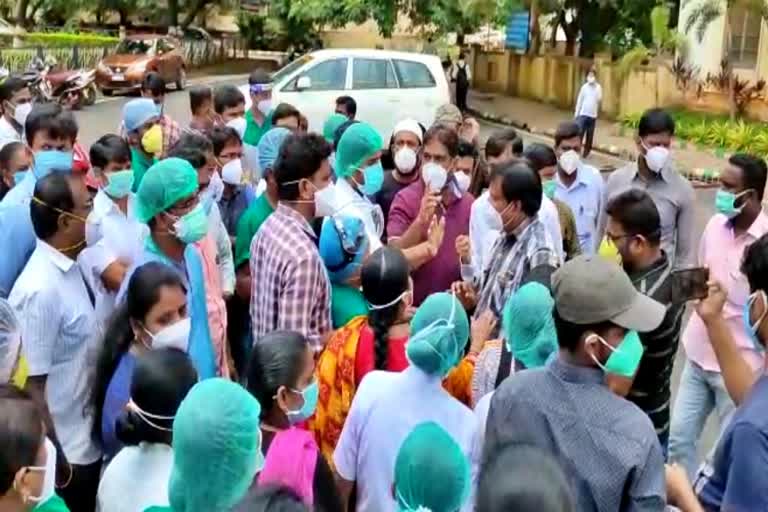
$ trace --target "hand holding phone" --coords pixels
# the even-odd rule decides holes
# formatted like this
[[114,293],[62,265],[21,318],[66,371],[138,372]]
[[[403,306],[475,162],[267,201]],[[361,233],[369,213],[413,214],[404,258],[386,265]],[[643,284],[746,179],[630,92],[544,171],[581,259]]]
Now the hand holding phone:
[[698,267],[696,268],[691,268],[675,270],[671,272],[672,286],[672,303],[678,303],[707,298],[709,292],[709,288],[708,284],[709,278],[709,269],[705,267]]

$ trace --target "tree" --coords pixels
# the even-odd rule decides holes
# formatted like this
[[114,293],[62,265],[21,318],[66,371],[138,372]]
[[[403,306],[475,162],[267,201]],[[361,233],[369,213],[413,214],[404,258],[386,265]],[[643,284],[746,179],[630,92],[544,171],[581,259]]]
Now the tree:
[[690,4],[696,2],[690,9],[685,22],[685,32],[688,33],[693,30],[698,41],[702,42],[708,28],[712,22],[724,16],[725,20],[724,56],[721,73],[725,73],[728,83],[729,107],[731,120],[735,119],[738,110],[735,87],[737,83],[734,74],[730,58],[730,51],[732,30],[728,12],[729,8],[738,7],[746,9],[750,12],[761,17],[764,21],[768,21],[768,0],[686,0],[683,4],[684,8]]

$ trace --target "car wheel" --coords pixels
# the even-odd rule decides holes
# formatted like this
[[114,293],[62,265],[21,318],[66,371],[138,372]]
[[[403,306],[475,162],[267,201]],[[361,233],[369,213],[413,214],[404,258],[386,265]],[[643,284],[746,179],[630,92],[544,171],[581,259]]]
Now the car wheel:
[[186,84],[186,72],[184,68],[182,68],[184,67],[180,68],[176,79],[175,86],[176,84],[176,89],[180,91],[183,90]]
[[88,106],[95,104],[97,96],[97,90],[96,85],[92,84],[83,89],[82,94],[82,101],[83,105]]

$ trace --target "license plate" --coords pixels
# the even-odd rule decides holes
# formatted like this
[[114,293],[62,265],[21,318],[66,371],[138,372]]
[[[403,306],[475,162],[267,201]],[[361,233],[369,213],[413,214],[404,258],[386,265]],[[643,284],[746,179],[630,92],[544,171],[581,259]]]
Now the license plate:
[[116,73],[112,75],[112,79],[116,81],[124,81],[125,79],[124,75]]

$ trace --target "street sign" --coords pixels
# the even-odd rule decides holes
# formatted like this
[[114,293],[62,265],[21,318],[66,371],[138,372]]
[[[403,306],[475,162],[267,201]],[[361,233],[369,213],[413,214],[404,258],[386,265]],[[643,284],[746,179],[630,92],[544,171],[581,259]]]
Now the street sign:
[[526,51],[528,48],[529,37],[530,15],[529,11],[518,11],[510,15],[507,22],[506,31],[506,38],[505,42],[506,48],[515,50]]

